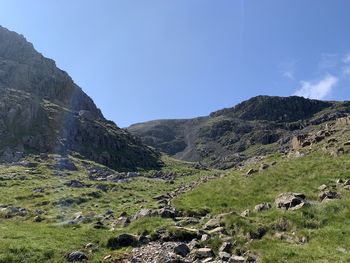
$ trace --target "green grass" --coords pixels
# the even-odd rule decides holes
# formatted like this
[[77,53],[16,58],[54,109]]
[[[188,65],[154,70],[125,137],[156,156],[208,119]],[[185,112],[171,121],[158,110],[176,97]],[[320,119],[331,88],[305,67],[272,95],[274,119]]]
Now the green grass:
[[[274,208],[266,212],[258,213],[252,212],[248,218],[239,217],[239,213],[246,209],[253,209],[255,205],[264,202],[273,203],[276,196],[283,192],[301,192],[306,194],[308,200],[316,201],[319,193],[318,187],[322,184],[332,185],[338,177],[342,179],[350,178],[350,156],[346,155],[336,158],[315,152],[306,157],[295,159],[285,159],[275,156],[268,160],[277,159],[277,164],[264,172],[255,174],[251,177],[242,176],[246,171],[233,171],[227,177],[209,182],[192,191],[185,194],[174,201],[174,205],[179,209],[186,211],[193,210],[208,209],[214,214],[234,211],[235,213],[225,218],[226,227],[237,241],[237,250],[249,250],[257,252],[261,257],[263,262],[350,262],[350,256],[350,212],[349,207],[350,191],[338,189],[342,194],[342,199],[326,203],[321,203],[295,211],[285,211]],[[296,238],[307,237],[310,241],[304,245],[287,243],[286,241],[278,240],[272,235],[276,232],[280,232],[280,228]],[[246,233],[262,226],[267,230],[267,235],[261,240],[255,240],[247,245]],[[347,252],[338,252],[343,248]]]
[[[79,249],[87,254],[90,262],[101,262],[104,257],[110,254],[116,259],[131,248],[114,251],[107,249],[106,244],[108,239],[120,233],[127,232],[136,234],[151,233],[160,228],[167,228],[174,224],[173,221],[156,217],[137,220],[125,228],[117,228],[113,231],[109,231],[110,227],[102,229],[94,229],[93,224],[97,219],[87,220],[77,225],[65,226],[64,223],[73,219],[75,213],[80,212],[84,215],[102,215],[109,209],[113,210],[116,218],[123,212],[132,215],[139,210],[141,206],[147,208],[158,208],[157,201],[153,200],[154,196],[166,193],[181,185],[197,180],[202,176],[211,174],[211,171],[203,171],[193,168],[193,164],[175,160],[169,157],[163,156],[166,165],[163,169],[164,173],[173,172],[179,174],[185,174],[190,176],[177,177],[172,184],[162,180],[143,177],[134,179],[126,183],[98,182],[89,180],[87,172],[79,159],[73,158],[79,171],[71,172],[66,176],[54,176],[51,169],[47,166],[54,164],[51,159],[35,168],[36,174],[32,173],[30,168],[0,165],[0,204],[4,204],[26,208],[29,212],[27,216],[21,217],[17,216],[12,218],[0,218],[0,263],[58,262],[63,262],[65,254]],[[83,188],[75,188],[69,187],[63,184],[73,178],[85,183],[89,187]],[[63,199],[85,200],[83,202],[69,206],[58,205],[57,202]],[[41,222],[34,222],[35,210],[41,210],[45,212],[42,216],[45,220]],[[97,184],[104,184],[110,188],[107,192],[100,191],[92,186]],[[98,245],[98,249],[92,252],[84,248],[87,243],[93,243]],[[36,193],[32,190],[41,187],[46,190],[42,193]],[[92,197],[90,193],[98,193],[97,197]],[[28,161],[33,161],[33,157],[29,157]],[[9,179],[9,175],[14,177]]]

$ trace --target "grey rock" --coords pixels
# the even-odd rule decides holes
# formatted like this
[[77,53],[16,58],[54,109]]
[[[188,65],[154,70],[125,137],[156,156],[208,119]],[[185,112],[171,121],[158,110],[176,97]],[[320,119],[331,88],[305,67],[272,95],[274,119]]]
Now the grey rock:
[[79,262],[87,260],[88,258],[83,252],[79,251],[76,251],[72,252],[66,255],[65,257],[68,262]]
[[174,252],[179,255],[183,257],[185,257],[190,253],[190,249],[189,248],[186,244],[183,243],[178,245],[174,248]]

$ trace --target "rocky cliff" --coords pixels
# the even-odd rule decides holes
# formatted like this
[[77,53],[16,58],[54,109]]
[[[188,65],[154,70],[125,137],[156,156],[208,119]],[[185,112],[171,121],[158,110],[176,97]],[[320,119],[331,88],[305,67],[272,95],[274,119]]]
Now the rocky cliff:
[[9,161],[24,152],[56,152],[64,154],[72,152],[79,153],[82,157],[90,159],[113,168],[124,169],[141,167],[145,168],[160,166],[159,156],[156,152],[126,131],[119,128],[112,122],[105,119],[90,97],[85,94],[73,81],[67,73],[57,68],[54,61],[46,58],[35,50],[32,44],[23,37],[0,26],[0,151],[3,160]]

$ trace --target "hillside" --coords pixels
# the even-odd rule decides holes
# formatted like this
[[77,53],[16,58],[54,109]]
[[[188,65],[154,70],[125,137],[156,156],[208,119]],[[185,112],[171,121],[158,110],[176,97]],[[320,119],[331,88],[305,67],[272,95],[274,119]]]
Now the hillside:
[[0,160],[11,162],[16,162],[26,153],[36,152],[41,153],[59,153],[64,155],[70,153],[76,153],[85,158],[93,160],[113,168],[124,169],[135,169],[139,167],[147,168],[159,166],[159,156],[155,151],[144,145],[136,138],[118,127],[112,121],[107,121],[91,99],[74,83],[67,73],[57,68],[54,61],[46,58],[36,51],[30,43],[23,37],[0,26],[0,138]]
[[[183,263],[198,262],[269,262],[349,262],[349,231],[350,173],[350,117],[324,122],[308,133],[293,138],[293,149],[285,153],[275,153],[242,165],[239,169],[223,171],[208,169],[204,170],[194,163],[186,162],[163,156],[164,168],[140,173],[119,173],[90,161],[72,157],[64,161],[57,155],[29,155],[19,163],[0,165],[1,192],[0,222],[2,226],[0,250],[0,262],[8,263],[29,262],[155,262],[178,262]],[[65,166],[56,166],[59,161]]]
[[213,112],[209,116],[185,120],[158,120],[132,125],[127,129],[133,134],[140,137],[144,143],[156,148],[165,153],[185,161],[197,161],[215,168],[228,168],[236,166],[242,161],[254,156],[281,151],[286,151],[289,147],[292,136],[328,120],[333,120],[350,112],[350,102],[329,102],[306,99],[299,97],[283,97],[257,96],[241,103],[234,107]]

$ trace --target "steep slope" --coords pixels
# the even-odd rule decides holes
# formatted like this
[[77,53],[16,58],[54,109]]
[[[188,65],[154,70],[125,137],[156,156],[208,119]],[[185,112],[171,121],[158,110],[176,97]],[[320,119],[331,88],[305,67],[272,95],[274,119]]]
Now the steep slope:
[[159,165],[159,157],[157,153],[141,143],[138,139],[116,126],[113,122],[107,121],[91,99],[74,83],[67,73],[57,68],[54,61],[46,58],[36,51],[23,37],[0,26],[0,139],[0,150],[8,161],[15,160],[21,152],[56,152],[63,153],[76,152],[83,156],[113,168],[123,169],[141,167],[155,167]]
[[292,135],[310,127],[342,116],[350,111],[350,104],[346,102],[330,102],[306,99],[299,97],[280,97],[258,96],[241,103],[232,108],[225,109],[214,112],[206,117],[184,120],[160,120],[132,125],[127,129],[132,133],[140,137],[143,142],[177,158],[189,161],[199,161],[217,168],[228,168],[234,166],[242,160],[252,156],[269,153],[279,150],[284,151]]

